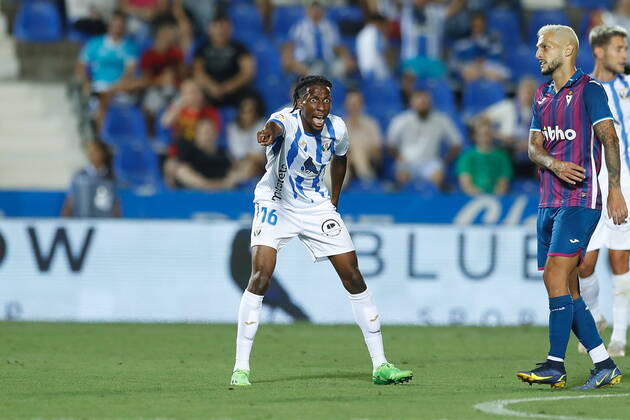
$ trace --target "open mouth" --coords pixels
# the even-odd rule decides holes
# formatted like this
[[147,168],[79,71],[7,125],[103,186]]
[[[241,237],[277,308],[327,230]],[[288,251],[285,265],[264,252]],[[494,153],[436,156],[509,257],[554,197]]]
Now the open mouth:
[[313,119],[314,124],[317,126],[323,126],[325,119],[323,116],[314,116]]

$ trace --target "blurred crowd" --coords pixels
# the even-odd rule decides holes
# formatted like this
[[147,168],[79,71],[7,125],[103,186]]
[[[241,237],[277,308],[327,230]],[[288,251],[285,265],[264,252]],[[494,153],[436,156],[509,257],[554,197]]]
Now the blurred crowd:
[[470,195],[536,191],[535,169],[526,156],[533,94],[542,81],[535,56],[536,30],[545,23],[568,24],[575,29],[582,43],[577,65],[587,72],[592,71],[593,59],[587,39],[589,29],[601,23],[618,24],[630,30],[630,0],[373,0],[339,1],[242,0],[228,1],[198,0],[67,0],[59,2],[68,37],[83,44],[77,64],[76,79],[97,136],[114,150],[113,167],[121,186],[135,187],[149,184],[162,188],[186,188],[204,190],[251,188],[264,170],[264,149],[257,145],[255,135],[270,113],[290,104],[292,87],[299,75],[322,74],[333,80],[333,113],[343,116],[349,128],[351,147],[346,188],[367,191],[461,192]]

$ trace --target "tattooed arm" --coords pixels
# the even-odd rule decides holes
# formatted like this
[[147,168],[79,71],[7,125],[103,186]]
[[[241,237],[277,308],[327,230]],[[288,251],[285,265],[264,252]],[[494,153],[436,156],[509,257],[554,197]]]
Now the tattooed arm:
[[608,173],[609,189],[607,202],[608,216],[613,219],[615,224],[620,224],[624,222],[627,217],[628,213],[627,207],[620,187],[620,161],[619,142],[612,119],[606,119],[593,126],[596,135],[604,146],[604,152],[606,165]]
[[584,180],[584,168],[572,162],[561,161],[553,158],[543,146],[544,138],[542,132],[537,130],[531,130],[529,139],[528,152],[529,159],[540,167],[552,171],[559,178],[563,181],[572,185]]

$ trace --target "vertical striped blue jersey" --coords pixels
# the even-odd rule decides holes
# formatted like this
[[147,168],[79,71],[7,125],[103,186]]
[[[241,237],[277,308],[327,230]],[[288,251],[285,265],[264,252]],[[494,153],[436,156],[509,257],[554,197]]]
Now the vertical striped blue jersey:
[[[630,76],[626,75],[617,75],[613,80],[606,82],[600,82],[604,88],[607,94],[609,107],[613,115],[616,131],[618,135],[620,143],[621,173],[621,186],[624,191],[630,191]],[[607,197],[608,178],[604,160],[603,160],[599,178],[602,193]],[[630,198],[626,195],[626,199]]]
[[320,134],[312,134],[305,132],[299,110],[294,111],[290,108],[285,108],[273,114],[269,119],[282,127],[283,131],[266,150],[267,161],[265,173],[257,185],[255,191],[255,202],[262,200],[270,200],[286,206],[297,208],[308,208],[316,206],[330,199],[329,192],[323,181],[325,170],[334,155],[343,156],[347,153],[349,146],[348,132],[344,121],[338,116],[331,114],[326,118],[325,125]]

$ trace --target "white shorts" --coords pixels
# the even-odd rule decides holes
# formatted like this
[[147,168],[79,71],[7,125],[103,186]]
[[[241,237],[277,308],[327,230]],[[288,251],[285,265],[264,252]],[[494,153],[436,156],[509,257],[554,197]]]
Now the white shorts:
[[613,221],[608,216],[605,207],[602,211],[602,215],[594,232],[590,240],[587,248],[587,252],[604,248],[615,250],[630,250],[630,223],[628,222],[618,225],[614,225]]
[[292,239],[297,236],[307,248],[315,262],[324,261],[327,257],[353,251],[355,248],[349,233],[340,215],[330,201],[326,201],[313,208],[296,210],[279,205],[272,201],[261,201],[255,203],[255,212],[251,234],[251,247],[262,245],[271,247],[279,251]]

